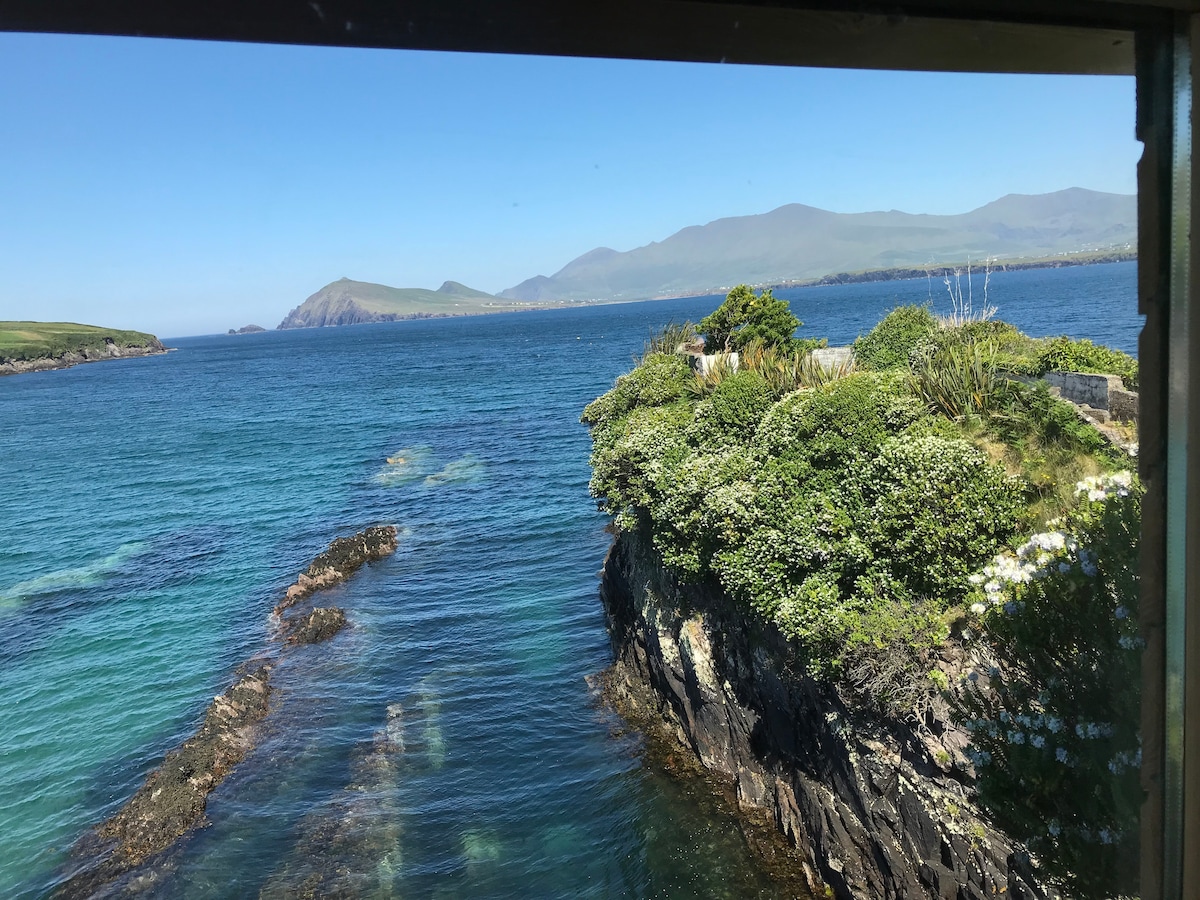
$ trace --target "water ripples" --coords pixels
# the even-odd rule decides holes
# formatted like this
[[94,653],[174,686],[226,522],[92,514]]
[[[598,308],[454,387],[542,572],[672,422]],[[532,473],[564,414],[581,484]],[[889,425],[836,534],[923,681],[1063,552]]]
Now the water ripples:
[[[351,626],[331,642],[282,656],[273,676],[276,692],[260,745],[210,797],[207,826],[167,854],[147,897],[283,896],[306,877],[351,889],[425,897],[773,897],[779,893],[757,873],[732,822],[702,789],[662,777],[641,765],[637,745],[598,705],[584,678],[608,665],[609,651],[595,578],[610,540],[587,492],[589,444],[579,411],[625,369],[652,329],[668,319],[700,318],[713,304],[703,299],[455,320],[180,340],[176,354],[0,380],[0,521],[0,625],[0,896],[38,897],[62,875],[66,850],[83,831],[114,811],[170,749],[192,733],[209,699],[226,688],[241,661],[271,648],[267,613],[287,585],[332,538],[380,522],[400,526],[399,551],[320,599],[347,608]],[[800,317],[846,341],[909,288],[872,285],[848,308],[849,287],[808,292],[795,302]],[[1056,272],[1051,289],[1073,283]]]

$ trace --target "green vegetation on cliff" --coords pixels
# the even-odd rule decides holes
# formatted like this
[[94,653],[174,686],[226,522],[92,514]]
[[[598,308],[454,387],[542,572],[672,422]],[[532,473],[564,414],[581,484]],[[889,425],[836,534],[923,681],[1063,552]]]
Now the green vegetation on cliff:
[[[1123,354],[1070,339],[1035,340],[999,321],[938,320],[922,307],[898,308],[855,344],[857,362],[824,367],[788,334],[738,340],[738,310],[770,309],[770,322],[784,321],[773,298],[740,288],[700,327],[719,348],[739,347],[739,359],[697,361],[690,325],[653,341],[637,366],[582,412],[593,438],[591,491],[622,529],[647,533],[667,567],[682,581],[711,583],[789,638],[801,669],[888,716],[921,723],[930,704],[950,702],[974,740],[959,764],[976,770],[982,802],[1042,860],[1043,874],[1081,896],[1104,896],[1105,885],[1126,889],[1130,847],[1136,848],[1136,593],[1138,485],[1126,471],[1131,460],[1042,384],[1015,380],[1059,367],[1108,368],[1136,380],[1136,362]],[[944,662],[951,646],[975,668],[948,672]],[[1082,865],[1104,844],[1104,862]]]
[[55,357],[68,353],[79,353],[87,351],[103,351],[110,343],[120,347],[155,347],[159,342],[153,335],[136,331],[111,329],[96,326],[71,323],[53,323],[22,321],[0,321],[0,361],[8,360],[23,361]]

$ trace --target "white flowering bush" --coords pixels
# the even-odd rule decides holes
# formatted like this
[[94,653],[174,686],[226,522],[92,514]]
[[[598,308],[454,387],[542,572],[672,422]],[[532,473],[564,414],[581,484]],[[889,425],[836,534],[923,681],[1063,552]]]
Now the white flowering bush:
[[1140,740],[1138,731],[1141,640],[1137,628],[1140,486],[1129,472],[1085,478],[1076,485],[1078,507],[1015,549],[1001,554],[970,579],[973,588],[969,630],[977,634],[976,650],[994,662],[985,671],[970,672],[957,695],[958,715],[973,740],[968,752],[978,777],[980,799],[1007,832],[1026,842],[1045,874],[1076,898],[1107,897],[1137,893]]
[[965,440],[928,435],[895,437],[884,443],[877,456],[849,476],[869,513],[863,517],[863,537],[888,564],[890,574],[905,584],[910,597],[939,599],[944,608],[956,604],[964,595],[964,579],[1013,533],[1021,508],[1021,487]]

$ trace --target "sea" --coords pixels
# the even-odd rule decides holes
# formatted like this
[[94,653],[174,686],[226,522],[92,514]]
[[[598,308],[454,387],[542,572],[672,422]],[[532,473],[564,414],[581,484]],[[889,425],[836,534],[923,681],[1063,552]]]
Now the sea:
[[[579,412],[631,365],[651,333],[669,321],[699,320],[722,298],[695,298],[335,328],[167,339],[171,354],[0,378],[0,898],[46,897],[72,870],[71,847],[92,827],[114,813],[170,751],[194,732],[209,701],[228,687],[242,662],[272,650],[269,612],[287,586],[332,539],[378,523],[398,526],[400,547],[320,600],[346,609],[350,625],[332,641],[288,654],[275,671],[273,705],[257,746],[209,798],[205,822],[137,883],[139,898],[294,897],[317,876],[355,896],[423,898],[773,898],[791,895],[758,867],[727,806],[708,782],[674,776],[602,703],[588,680],[612,661],[597,581],[611,535],[587,490],[589,439]],[[986,302],[1034,336],[1069,334],[1137,352],[1136,263],[992,273]],[[779,291],[804,323],[801,334],[847,344],[898,304],[930,302],[939,314],[951,310],[944,284],[918,280]],[[400,761],[382,769],[362,764],[394,719],[388,710],[403,710]],[[982,277],[970,287],[979,308]]]

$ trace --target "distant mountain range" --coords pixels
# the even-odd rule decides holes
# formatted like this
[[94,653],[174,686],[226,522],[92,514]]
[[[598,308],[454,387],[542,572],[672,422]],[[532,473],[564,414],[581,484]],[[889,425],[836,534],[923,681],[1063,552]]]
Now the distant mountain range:
[[289,313],[278,328],[300,328],[506,311],[517,309],[722,292],[737,284],[766,285],[820,279],[833,274],[891,269],[878,277],[897,277],[903,270],[994,258],[1010,261],[1136,248],[1136,197],[1074,188],[1042,195],[1011,194],[962,215],[916,215],[897,211],[842,214],[793,203],[763,214],[719,219],[706,225],[685,228],[664,240],[625,252],[600,247],[575,259],[552,276],[536,276],[495,296],[449,280],[438,289],[396,288],[343,278],[322,288]]
[[897,211],[842,214],[793,203],[763,214],[719,219],[705,225],[687,227],[662,241],[624,252],[599,247],[575,259],[551,276],[538,275],[500,293],[498,297],[528,302],[647,299],[693,293],[715,293],[739,283],[771,284],[820,278],[833,273],[963,262],[991,257],[1004,259],[1039,258],[1070,252],[1117,249],[1136,245],[1136,197],[1074,188],[1042,195],[1010,194],[973,211],[958,215],[917,215]]

